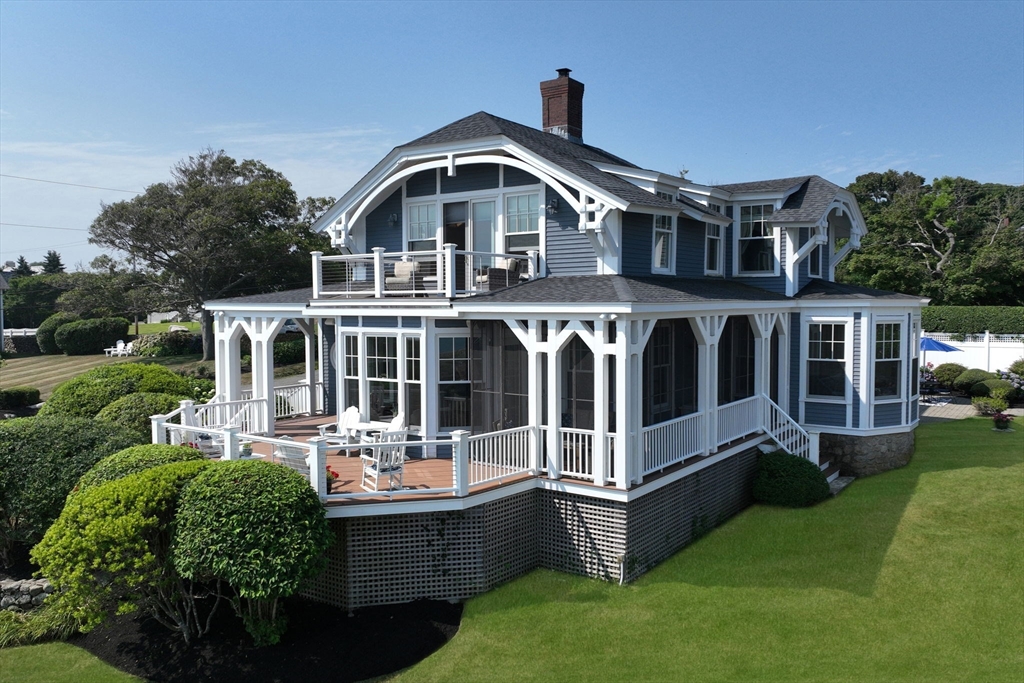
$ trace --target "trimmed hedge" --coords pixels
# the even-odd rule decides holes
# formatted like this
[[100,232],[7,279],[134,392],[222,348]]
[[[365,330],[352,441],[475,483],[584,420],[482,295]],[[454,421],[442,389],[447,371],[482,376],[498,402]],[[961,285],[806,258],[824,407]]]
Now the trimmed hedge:
[[990,416],[1005,411],[1008,406],[1007,401],[998,398],[982,397],[976,397],[972,399],[972,404],[981,416]]
[[119,398],[102,409],[96,416],[97,420],[119,425],[139,433],[142,438],[149,438],[152,432],[151,419],[152,415],[169,413],[179,407],[181,400],[186,397],[166,393],[144,392],[138,392]]
[[806,459],[780,451],[760,455],[753,487],[753,496],[756,501],[763,504],[787,507],[806,507],[811,506],[827,498],[830,492],[830,488],[825,476],[818,466]]
[[81,477],[68,498],[80,495],[88,489],[155,467],[172,463],[196,460],[205,460],[205,456],[198,450],[187,446],[158,444],[143,444],[122,450],[99,461]]
[[0,389],[0,409],[16,409],[30,406],[39,403],[40,399],[40,390],[32,387],[21,386],[4,389]]
[[965,393],[970,392],[973,386],[977,383],[992,379],[999,379],[995,374],[977,368],[967,370],[957,377],[953,383],[952,388],[958,391]]
[[972,306],[929,306],[922,309],[922,326],[925,331],[955,334],[979,334],[987,330],[994,334],[1024,334],[1024,307]]
[[1024,378],[1024,357],[1015,361],[1009,366],[1008,371]]
[[933,373],[937,381],[942,385],[948,388],[952,388],[954,382],[961,374],[967,370],[965,366],[955,363],[944,363],[934,368]]
[[29,356],[38,355],[40,352],[37,341],[35,336],[4,336],[2,352],[7,355],[14,355]]
[[79,316],[69,313],[59,312],[50,316],[39,325],[36,331],[36,342],[39,349],[43,354],[60,354],[61,350],[56,343],[54,337],[57,329],[63,325],[80,319]]
[[133,349],[136,354],[147,357],[161,357],[197,354],[202,352],[202,335],[187,331],[174,331],[154,334],[140,335],[133,342]]
[[137,435],[118,426],[75,417],[32,417],[0,421],[0,560],[4,557],[14,543],[31,545],[39,541],[46,530],[61,512],[65,499],[83,474],[104,457],[139,443]]
[[280,342],[275,343],[273,348],[274,364],[279,366],[305,362],[305,343],[304,339]]
[[96,416],[101,410],[121,397],[138,392],[150,392],[195,397],[197,385],[202,384],[201,391],[208,391],[206,384],[213,385],[208,381],[184,378],[162,366],[138,363],[121,363],[97,367],[59,385],[41,409],[39,415],[66,415],[91,418]]
[[54,338],[57,345],[66,355],[91,355],[103,353],[105,348],[113,346],[118,340],[122,340],[128,335],[129,321],[123,318],[99,318],[66,323],[58,328],[55,333]]
[[993,397],[1005,399],[1009,398],[1015,393],[1015,389],[1011,383],[1001,379],[989,379],[976,383],[971,387],[970,392],[972,396]]

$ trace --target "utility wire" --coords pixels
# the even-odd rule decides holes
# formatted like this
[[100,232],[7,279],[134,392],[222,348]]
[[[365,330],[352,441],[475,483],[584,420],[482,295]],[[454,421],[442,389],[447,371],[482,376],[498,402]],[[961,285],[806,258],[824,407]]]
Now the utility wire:
[[0,173],[0,177],[4,177],[44,183],[54,184],[85,188],[120,192],[134,194],[141,194],[141,191],[128,190],[95,186],[57,181],[34,178],[5,174]]
[[72,228],[64,227],[46,226],[14,223],[0,222],[0,226],[21,227],[43,229],[59,230],[74,231],[88,231],[88,228]]

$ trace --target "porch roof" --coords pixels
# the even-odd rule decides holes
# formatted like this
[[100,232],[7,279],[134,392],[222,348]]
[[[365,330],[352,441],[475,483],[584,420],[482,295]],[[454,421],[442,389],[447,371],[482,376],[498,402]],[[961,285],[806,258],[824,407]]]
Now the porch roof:
[[312,287],[280,291],[276,292],[211,300],[204,303],[207,307],[220,304],[296,304],[307,305],[313,298],[313,291]]
[[626,303],[655,304],[715,302],[720,301],[760,302],[789,301],[788,297],[734,281],[661,276],[635,277],[616,275],[550,276],[505,289],[476,295],[465,300],[469,302],[520,303]]
[[812,279],[810,283],[801,289],[794,298],[801,300],[889,300],[916,301],[926,300],[926,297],[881,290],[850,284],[831,282],[819,279]]

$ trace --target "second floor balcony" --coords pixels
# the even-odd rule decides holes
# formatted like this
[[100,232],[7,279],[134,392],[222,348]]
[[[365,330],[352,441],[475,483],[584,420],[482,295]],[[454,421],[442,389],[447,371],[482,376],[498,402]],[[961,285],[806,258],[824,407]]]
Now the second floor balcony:
[[313,299],[409,297],[426,296],[453,298],[502,289],[539,277],[537,251],[517,254],[496,253],[458,250],[454,244],[445,244],[442,249],[434,251],[389,252],[383,247],[372,248],[372,253],[335,256],[325,256],[319,252],[313,252]]

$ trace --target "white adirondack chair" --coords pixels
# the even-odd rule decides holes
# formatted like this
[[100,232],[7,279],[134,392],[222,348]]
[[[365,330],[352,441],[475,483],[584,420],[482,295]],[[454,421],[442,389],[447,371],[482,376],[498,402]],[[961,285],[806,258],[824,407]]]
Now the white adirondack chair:
[[387,490],[401,490],[407,441],[409,437],[409,431],[387,430],[375,435],[372,443],[374,447],[365,449],[361,455],[363,470],[361,487],[368,492],[380,492],[382,480],[387,480]]
[[104,351],[106,356],[123,356],[128,355],[125,349],[125,342],[122,340],[117,340],[116,345],[112,347],[105,348]]
[[[272,461],[294,470],[308,479],[310,474],[309,466],[307,460],[307,453],[305,449],[297,445],[295,446],[282,445],[274,448],[272,455]],[[294,441],[292,437],[286,435],[279,438],[284,441]]]

